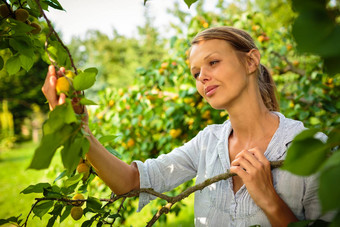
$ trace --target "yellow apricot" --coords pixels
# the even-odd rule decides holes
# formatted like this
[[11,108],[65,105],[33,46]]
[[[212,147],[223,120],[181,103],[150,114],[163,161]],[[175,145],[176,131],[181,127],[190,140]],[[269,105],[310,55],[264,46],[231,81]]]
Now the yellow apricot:
[[72,207],[71,212],[71,216],[74,220],[78,220],[82,217],[83,213],[83,209],[80,207],[75,206],[77,207]]
[[22,9],[17,9],[15,12],[15,19],[22,22],[26,22],[27,18],[28,20],[29,15],[28,11],[25,9],[24,9],[20,8]]
[[[83,195],[79,193],[78,193],[74,195],[72,199],[73,200],[83,200],[85,199]],[[75,201],[71,203],[73,204],[71,205],[78,206],[82,206],[84,203],[84,201]]]
[[70,83],[66,77],[61,77],[59,78],[58,78],[56,86],[56,90],[58,95],[62,93],[68,94],[68,93],[70,89]]
[[83,177],[82,180],[84,181],[88,179],[90,172],[90,167],[85,163],[80,163],[77,167],[77,171],[79,174],[83,173]]

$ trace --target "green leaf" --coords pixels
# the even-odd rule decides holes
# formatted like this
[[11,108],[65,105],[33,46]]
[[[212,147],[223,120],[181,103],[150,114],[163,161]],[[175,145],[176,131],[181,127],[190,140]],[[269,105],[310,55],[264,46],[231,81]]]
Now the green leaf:
[[52,182],[54,183],[60,179],[61,179],[66,176],[67,176],[67,172],[65,169],[63,172],[58,175],[58,177]]
[[28,57],[25,55],[20,55],[19,57],[21,62],[21,66],[27,71],[29,71],[32,67],[34,63],[34,58],[32,57]]
[[46,188],[42,189],[45,191],[43,193],[44,197],[49,198],[62,198],[62,194],[60,192],[60,188],[58,186],[54,185],[50,188]]
[[65,210],[62,214],[60,218],[60,223],[64,221],[69,215],[71,211],[72,207],[73,206],[66,206]]
[[106,146],[105,149],[118,158],[121,159],[122,157],[117,151],[110,146]]
[[45,0],[44,2],[53,8],[60,10],[64,10],[60,3],[56,0]]
[[0,58],[0,71],[1,71],[4,65],[4,61],[1,55]]
[[51,160],[55,153],[57,149],[58,148],[69,138],[74,128],[69,125],[65,125],[61,130],[53,134],[43,135],[41,142],[37,149],[36,149],[34,154],[30,165],[29,168],[36,169],[44,169],[49,167]]
[[103,136],[98,139],[100,143],[104,144],[104,143],[108,142],[112,142],[113,140],[117,138],[117,136],[115,135],[105,135],[107,136]]
[[190,7],[193,3],[197,2],[197,0],[184,0],[188,7],[189,9]]
[[81,156],[83,157],[84,156],[88,153],[90,147],[90,143],[87,137],[85,137],[82,143],[82,152]]
[[321,203],[322,209],[325,213],[325,211],[329,211],[335,209],[340,209],[340,183],[339,185],[340,179],[340,151],[338,150],[326,161],[324,166],[321,171],[320,178],[319,191],[319,195]]
[[85,105],[98,105],[98,104],[91,100],[84,98],[83,97],[80,101],[80,104]]
[[92,73],[96,75],[98,74],[98,69],[94,67],[90,67],[92,68],[88,68],[83,71],[87,73]]
[[67,69],[69,65],[70,64],[68,55],[67,53],[61,44],[57,41],[51,41],[49,46],[47,49],[53,59],[61,65],[65,66]]
[[63,164],[66,170],[70,173],[74,170],[75,170],[78,164],[81,157],[81,154],[82,144],[85,139],[84,137],[77,137],[73,140],[69,141],[69,143],[65,144],[62,150],[61,151],[61,156]]
[[62,204],[58,203],[57,202],[54,206],[54,208],[49,214],[57,216],[60,216],[62,211],[64,207]]
[[53,227],[54,224],[58,216],[56,215],[55,215],[51,217],[48,222],[46,226],[47,227]]
[[305,176],[310,175],[316,172],[324,161],[325,161],[329,152],[330,152],[327,146],[319,140],[312,137],[302,138],[307,134],[311,132],[309,131],[302,133],[296,137],[297,140],[294,139],[292,143],[287,152],[287,155],[282,169],[287,170],[295,174]]
[[99,199],[93,197],[89,197],[86,202],[86,208],[92,211],[97,212],[101,212],[102,210],[101,211],[102,204]]
[[338,211],[337,214],[333,219],[331,223],[328,227],[339,227],[340,225],[340,211]]
[[12,217],[5,219],[0,219],[0,225],[3,225],[7,223],[12,223],[10,222],[15,223],[20,223],[20,221],[18,220],[20,216],[17,217],[13,216]]
[[53,207],[54,203],[54,201],[44,200],[40,202],[39,201],[38,205],[36,205],[33,209],[33,213],[37,216],[41,218],[48,212],[51,207]]
[[31,41],[29,37],[27,36],[23,36],[25,37],[15,37],[9,41],[10,46],[21,54],[25,55],[27,57],[31,58],[32,61],[34,61],[34,51],[32,47],[33,46]]
[[34,28],[31,26],[27,24],[17,20],[10,18],[7,19],[10,21],[11,27],[14,32],[16,36],[25,36],[29,39],[30,39],[25,33],[32,31]]
[[26,188],[23,191],[19,192],[25,194],[34,193],[43,193],[45,187],[46,188],[50,187],[52,186],[48,183],[39,183],[35,185],[31,185]]
[[327,144],[330,144],[331,149],[332,148],[338,145],[339,145],[340,141],[340,126],[337,127],[332,129],[328,136]]
[[12,75],[18,72],[19,72],[19,71],[21,67],[21,63],[20,59],[18,55],[15,55],[13,56],[6,61],[6,69],[9,75]]
[[88,220],[82,223],[81,227],[91,227],[92,223],[93,225],[94,219],[92,220],[93,219],[89,220]]
[[57,105],[54,110],[50,112],[49,117],[49,119],[45,122],[43,126],[43,130],[44,134],[49,134],[53,133],[62,128],[65,124],[69,124],[77,122],[77,118],[72,106],[72,105],[68,99],[63,105]]
[[68,187],[73,185],[79,183],[80,179],[81,180],[83,176],[83,174],[76,174],[76,175],[68,179],[64,182],[65,187]]
[[85,90],[91,87],[95,83],[96,79],[96,74],[93,72],[87,72],[83,71],[85,72],[79,74],[74,78],[73,83],[74,88],[78,91]]

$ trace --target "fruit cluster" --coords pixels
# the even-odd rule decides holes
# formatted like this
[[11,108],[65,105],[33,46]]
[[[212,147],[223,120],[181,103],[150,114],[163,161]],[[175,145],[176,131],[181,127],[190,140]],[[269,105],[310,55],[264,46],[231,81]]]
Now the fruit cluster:
[[[71,217],[75,220],[79,220],[83,215],[83,210],[81,206],[84,204],[85,198],[82,193],[77,193],[73,196],[72,200],[77,200],[72,202],[73,207],[71,209]],[[88,161],[83,159],[81,159],[77,167],[77,171],[79,174],[83,174],[83,176],[82,180],[85,181],[87,180],[90,174],[90,165]]]
[[27,24],[34,28],[29,32],[32,34],[39,34],[41,31],[41,27],[38,23],[32,22],[29,19],[30,14],[29,13],[26,9],[22,8],[19,8],[15,10],[8,4],[1,4],[0,7],[0,15],[2,18],[3,19],[12,18],[16,20]]

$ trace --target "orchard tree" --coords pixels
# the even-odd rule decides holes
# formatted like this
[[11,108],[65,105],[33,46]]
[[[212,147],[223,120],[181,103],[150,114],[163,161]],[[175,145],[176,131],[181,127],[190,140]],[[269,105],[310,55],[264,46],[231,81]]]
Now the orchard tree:
[[[136,72],[140,75],[130,88],[106,90],[99,94],[99,107],[95,111],[95,119],[90,126],[95,134],[111,153],[128,162],[134,159],[144,160],[167,152],[191,138],[207,124],[224,122],[228,117],[228,112],[214,110],[204,102],[195,90],[194,81],[188,70],[187,52],[189,41],[198,31],[211,26],[230,25],[246,30],[255,38],[263,57],[264,63],[269,66],[277,84],[283,113],[290,117],[300,119],[313,129],[304,132],[296,137],[289,150],[284,168],[301,175],[308,175],[320,171],[320,195],[323,211],[337,210],[337,215],[331,224],[336,227],[339,223],[339,186],[335,184],[339,178],[339,151],[335,149],[339,144],[339,114],[340,105],[333,101],[339,97],[339,75],[336,66],[332,66],[332,59],[336,58],[338,53],[332,49],[329,53],[322,52],[314,46],[325,43],[321,38],[311,40],[316,42],[305,46],[299,42],[307,37],[299,37],[299,30],[303,23],[310,23],[303,20],[321,12],[326,17],[324,25],[331,23],[324,38],[337,36],[338,22],[332,17],[328,19],[330,7],[326,2],[313,0],[313,7],[305,7],[301,1],[294,0],[293,5],[299,16],[295,20],[292,28],[280,23],[275,26],[266,19],[265,14],[251,10],[242,10],[236,5],[225,6],[219,1],[220,14],[206,12],[199,6],[197,16],[188,20],[183,12],[177,11],[183,21],[187,20],[189,24],[186,33],[170,39],[170,48],[177,50],[158,61],[154,61],[147,67],[139,68]],[[112,194],[111,198],[101,199],[91,195],[85,196],[95,179],[95,172],[84,157],[90,146],[81,127],[82,115],[74,112],[71,103],[72,98],[80,99],[82,105],[95,103],[85,98],[82,91],[88,89],[94,84],[97,72],[96,68],[90,68],[83,71],[76,68],[71,55],[44,13],[49,7],[63,9],[56,0],[22,2],[17,0],[3,1],[9,13],[4,11],[2,22],[8,43],[5,49],[9,52],[9,58],[4,59],[6,70],[13,75],[19,66],[25,69],[25,57],[27,46],[41,53],[45,61],[58,67],[66,66],[67,72],[58,79],[57,91],[69,95],[66,103],[55,108],[43,126],[44,135],[33,157],[30,168],[39,169],[48,168],[52,157],[60,152],[65,169],[53,183],[40,183],[27,187],[22,193],[40,193],[43,197],[37,198],[29,213],[24,220],[19,216],[0,220],[0,224],[11,222],[23,226],[27,225],[31,213],[38,217],[49,216],[48,226],[52,226],[57,219],[61,222],[70,214],[76,221],[85,214],[89,219],[83,222],[82,226],[91,226],[95,221],[99,227],[104,224],[112,225],[119,218],[124,221],[125,216],[123,207],[127,197],[136,196],[141,192],[149,193],[163,199],[162,206],[146,226],[152,226],[163,214],[173,210],[178,213],[181,206],[173,206],[192,193],[220,180],[224,180],[232,176],[228,172],[195,186],[189,187],[190,182],[176,190],[165,194],[161,194],[150,189],[141,189],[119,196]],[[33,26],[28,30],[29,22],[43,16],[47,24],[46,35],[39,34],[43,41],[33,36]],[[327,143],[322,143],[312,137],[319,129],[327,131],[329,136]],[[17,22],[20,17],[14,13],[21,8],[30,13],[25,22]],[[305,51],[312,48],[309,52],[320,55],[302,54],[298,49]],[[273,168],[281,166],[280,162],[271,164]],[[187,0],[188,7],[195,2]],[[305,226],[309,223],[303,222],[298,226]],[[27,39],[33,43],[25,44]],[[129,149],[129,153],[123,151]]]

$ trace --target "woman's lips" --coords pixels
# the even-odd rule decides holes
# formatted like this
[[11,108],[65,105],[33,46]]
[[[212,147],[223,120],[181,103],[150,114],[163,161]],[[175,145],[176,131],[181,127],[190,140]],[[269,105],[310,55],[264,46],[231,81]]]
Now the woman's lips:
[[212,96],[216,91],[218,87],[218,85],[212,85],[205,88],[205,95],[208,97]]

